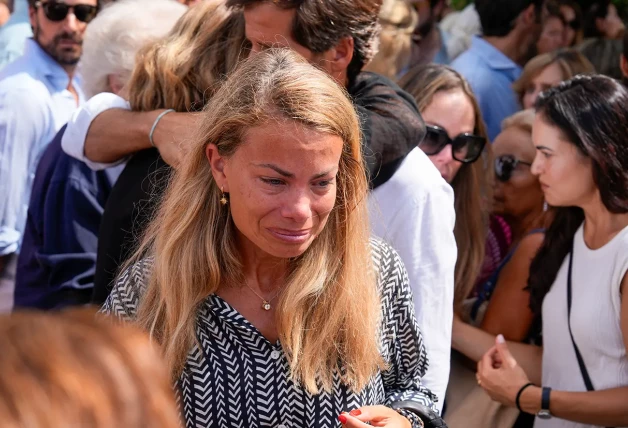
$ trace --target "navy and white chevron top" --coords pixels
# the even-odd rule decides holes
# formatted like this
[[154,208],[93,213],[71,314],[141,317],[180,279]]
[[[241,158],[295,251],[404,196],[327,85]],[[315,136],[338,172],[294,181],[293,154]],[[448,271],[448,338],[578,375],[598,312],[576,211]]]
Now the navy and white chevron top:
[[[428,362],[422,337],[415,319],[412,297],[405,269],[397,253],[384,243],[372,240],[373,258],[379,273],[378,283],[382,298],[382,323],[381,350],[389,368],[375,375],[360,393],[352,393],[336,378],[334,392],[312,395],[289,379],[289,367],[280,343],[272,344],[238,312],[218,296],[209,296],[198,312],[197,335],[201,350],[197,345],[190,351],[184,371],[177,383],[177,398],[187,427],[235,427],[320,428],[339,427],[338,414],[367,405],[388,405],[395,401],[414,400],[433,409],[436,397],[420,383],[427,369]],[[119,279],[102,310],[128,320],[133,319],[150,265],[150,261],[143,261],[129,268]]]

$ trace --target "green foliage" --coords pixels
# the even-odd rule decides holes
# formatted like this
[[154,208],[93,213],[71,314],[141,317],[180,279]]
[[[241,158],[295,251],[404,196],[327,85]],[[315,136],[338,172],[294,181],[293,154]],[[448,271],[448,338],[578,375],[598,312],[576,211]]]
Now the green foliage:
[[[471,3],[471,0],[451,0],[450,2],[452,7],[457,10],[461,10],[462,9],[470,3]],[[628,0],[623,0],[626,1],[628,2]]]

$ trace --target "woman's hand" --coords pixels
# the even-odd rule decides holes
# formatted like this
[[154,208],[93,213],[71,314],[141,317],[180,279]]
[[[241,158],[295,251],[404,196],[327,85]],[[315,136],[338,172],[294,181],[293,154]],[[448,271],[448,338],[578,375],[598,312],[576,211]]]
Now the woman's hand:
[[369,427],[365,422],[369,422],[371,426],[393,428],[411,428],[412,426],[409,420],[392,409],[385,406],[365,406],[347,413],[342,413],[339,417],[340,422],[342,423],[343,427],[354,428]]
[[514,407],[517,394],[521,387],[530,382],[524,371],[518,364],[510,352],[503,336],[499,335],[496,339],[496,343],[494,347],[489,350],[479,362],[477,375],[478,383],[489,395],[492,399],[508,406]]

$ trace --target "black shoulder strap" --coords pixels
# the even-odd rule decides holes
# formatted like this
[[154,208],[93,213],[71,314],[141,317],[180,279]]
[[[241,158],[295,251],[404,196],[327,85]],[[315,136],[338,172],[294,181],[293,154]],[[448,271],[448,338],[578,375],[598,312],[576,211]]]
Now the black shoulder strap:
[[568,314],[568,327],[571,339],[577,359],[584,382],[586,387],[588,391],[594,391],[595,389],[592,383],[585,364],[581,354],[578,347],[575,342],[572,331],[570,323],[570,318],[572,302],[572,278],[573,256],[573,244],[572,249],[569,256],[569,265],[567,285],[567,292]]
[[567,283],[568,323],[569,332],[573,346],[582,376],[586,387],[588,391],[595,391],[595,390],[582,356],[576,343],[573,335],[570,323],[570,319],[572,300],[572,279],[573,257],[573,243],[572,246],[569,257],[569,266]]

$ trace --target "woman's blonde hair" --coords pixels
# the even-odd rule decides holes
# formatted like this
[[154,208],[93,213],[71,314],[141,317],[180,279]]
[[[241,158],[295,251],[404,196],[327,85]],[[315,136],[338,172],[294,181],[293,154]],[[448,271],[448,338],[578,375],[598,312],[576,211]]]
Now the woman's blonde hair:
[[532,80],[538,76],[544,69],[553,64],[557,64],[561,69],[563,80],[567,80],[579,74],[590,74],[595,72],[595,68],[587,58],[581,53],[574,49],[560,49],[556,51],[539,55],[530,60],[525,66],[520,77],[513,85],[513,89],[517,95],[519,101],[522,102],[526,91]]
[[413,68],[402,78],[400,85],[414,97],[421,113],[428,107],[437,93],[445,91],[462,90],[473,106],[475,117],[475,128],[474,133],[487,139],[483,157],[471,164],[463,164],[451,184],[454,190],[456,219],[454,232],[458,249],[458,257],[455,270],[455,288],[454,301],[455,309],[459,310],[463,301],[468,295],[474,285],[481,270],[485,255],[485,244],[487,233],[489,211],[486,207],[492,199],[493,172],[492,167],[492,154],[485,126],[478,103],[468,82],[457,72],[447,66],[432,64]]
[[379,46],[378,51],[370,63],[366,65],[365,70],[375,72],[392,79],[396,80],[399,72],[408,66],[410,58],[412,45],[412,35],[418,23],[418,15],[416,11],[409,2],[402,0],[384,0],[379,15],[379,20],[381,27]]
[[138,428],[143,427],[172,428],[181,426],[170,379],[158,351],[151,343],[146,333],[135,327],[112,322],[87,309],[60,313],[16,313],[0,317],[0,419],[3,428],[41,428],[74,427],[108,428],[113,427]]
[[501,126],[502,131],[512,127],[516,127],[530,134],[532,134],[534,120],[535,118],[535,113],[534,109],[527,109],[518,112],[508,117],[502,121]]
[[199,135],[170,185],[155,220],[149,227],[142,244],[130,264],[148,255],[153,257],[152,271],[138,311],[138,322],[162,345],[166,361],[175,379],[182,372],[188,353],[195,343],[195,322],[199,306],[222,285],[244,283],[242,262],[236,243],[236,231],[228,206],[220,205],[221,193],[214,179],[205,153],[208,144],[215,144],[221,156],[228,158],[239,149],[247,130],[275,121],[289,120],[319,132],[340,136],[344,142],[338,173],[336,202],[324,229],[304,254],[289,261],[288,276],[277,306],[276,320],[279,337],[290,364],[292,378],[303,385],[312,393],[332,388],[334,375],[339,374],[346,385],[358,392],[382,364],[378,343],[378,328],[381,311],[368,241],[369,235],[366,203],[367,181],[360,148],[360,129],[355,110],[345,91],[323,72],[312,67],[296,54],[282,48],[252,55],[224,83],[204,110]]
[[234,69],[241,57],[245,44],[243,15],[239,12],[229,10],[223,0],[206,0],[189,9],[179,20],[165,38],[147,46],[138,53],[135,68],[127,87],[131,109],[138,111],[148,111],[163,108],[171,108],[179,112],[200,111],[211,97],[221,81]]
[[165,36],[187,9],[185,6],[171,0],[120,0],[105,7],[87,27],[84,40],[82,57],[80,62],[81,74],[83,78],[83,87],[88,97],[104,92],[112,92],[108,79],[109,75],[118,75],[121,82],[127,82],[133,72],[137,51],[148,43]]

